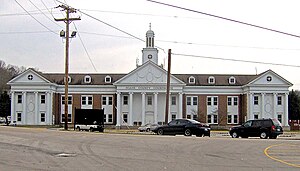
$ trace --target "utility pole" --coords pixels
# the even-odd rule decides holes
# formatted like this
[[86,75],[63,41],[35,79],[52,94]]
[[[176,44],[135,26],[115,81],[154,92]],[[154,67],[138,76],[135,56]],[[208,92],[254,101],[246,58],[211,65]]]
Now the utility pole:
[[167,79],[167,88],[166,97],[166,101],[165,116],[165,123],[168,123],[169,106],[169,102],[170,86],[170,78],[171,62],[171,49],[169,49],[168,52],[168,64]]
[[[60,19],[55,19],[55,21],[64,21],[66,24],[66,35],[65,32],[63,30],[60,32],[60,36],[66,38],[65,55],[65,96],[64,105],[65,107],[64,112],[65,110],[64,117],[64,121],[65,121],[64,125],[64,129],[67,130],[68,130],[68,85],[69,81],[68,77],[69,67],[69,29],[69,25],[72,21],[77,20],[82,20],[79,18],[70,18],[69,15],[71,13],[76,13],[76,9],[69,7],[71,6],[64,5],[60,5],[56,8],[62,8],[65,12],[66,10],[66,18]],[[71,38],[75,36],[76,34],[76,32],[72,32]]]

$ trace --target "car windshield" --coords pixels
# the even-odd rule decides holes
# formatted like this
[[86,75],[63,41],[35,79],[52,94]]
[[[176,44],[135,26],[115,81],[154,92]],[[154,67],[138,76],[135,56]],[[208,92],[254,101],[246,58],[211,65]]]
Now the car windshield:
[[276,119],[272,119],[273,122],[275,126],[281,126],[280,122]]

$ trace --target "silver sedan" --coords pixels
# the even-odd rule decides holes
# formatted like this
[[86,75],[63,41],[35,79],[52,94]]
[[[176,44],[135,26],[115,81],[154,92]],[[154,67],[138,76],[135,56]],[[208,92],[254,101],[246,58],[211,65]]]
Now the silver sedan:
[[143,126],[141,126],[137,129],[141,132],[149,132],[153,130],[160,125],[153,123],[148,123]]

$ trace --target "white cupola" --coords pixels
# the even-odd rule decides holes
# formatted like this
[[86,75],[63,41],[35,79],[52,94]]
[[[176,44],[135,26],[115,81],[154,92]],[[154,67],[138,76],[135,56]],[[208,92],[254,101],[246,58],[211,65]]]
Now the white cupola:
[[142,60],[142,64],[143,64],[148,61],[150,60],[156,64],[158,64],[158,52],[157,48],[154,47],[154,33],[151,29],[151,22],[149,25],[149,29],[146,33],[146,48],[143,48],[142,52],[143,54]]

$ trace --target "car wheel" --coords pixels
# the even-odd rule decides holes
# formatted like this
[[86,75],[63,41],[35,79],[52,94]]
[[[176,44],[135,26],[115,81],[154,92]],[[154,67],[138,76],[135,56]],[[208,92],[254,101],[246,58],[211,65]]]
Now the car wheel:
[[77,126],[76,131],[80,131],[80,127],[78,127]]
[[159,135],[163,135],[164,134],[163,129],[159,129],[157,133]]
[[185,136],[191,136],[192,134],[191,130],[190,129],[186,129],[184,133]]
[[233,132],[232,134],[232,138],[239,138],[239,136],[237,132]]
[[91,126],[90,131],[91,132],[95,131],[94,130]]
[[264,131],[260,133],[260,138],[262,139],[266,139],[268,137],[266,132]]
[[146,132],[150,132],[150,128],[148,128],[147,127]]

